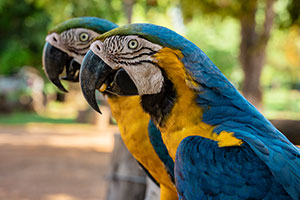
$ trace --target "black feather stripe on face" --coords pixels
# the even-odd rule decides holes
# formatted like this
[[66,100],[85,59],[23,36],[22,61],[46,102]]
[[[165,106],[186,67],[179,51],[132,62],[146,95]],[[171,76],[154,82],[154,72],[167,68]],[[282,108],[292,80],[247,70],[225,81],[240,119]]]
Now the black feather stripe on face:
[[141,98],[141,102],[142,106],[145,111],[145,112],[149,113],[154,123],[160,125],[158,126],[163,126],[165,120],[168,115],[171,111],[176,100],[177,96],[177,94],[173,84],[165,75],[163,71],[164,83],[161,92],[157,94],[145,95],[144,94]]
[[138,95],[151,94],[155,94],[159,93],[163,84],[163,78],[162,73],[156,63],[155,54],[157,54],[162,47],[158,45],[152,43],[138,36],[134,35],[129,35],[125,36],[121,35],[114,35],[110,37],[107,37],[104,41],[97,40],[92,44],[91,49],[94,53],[98,56],[114,70],[122,68],[126,71],[134,83],[138,90]]

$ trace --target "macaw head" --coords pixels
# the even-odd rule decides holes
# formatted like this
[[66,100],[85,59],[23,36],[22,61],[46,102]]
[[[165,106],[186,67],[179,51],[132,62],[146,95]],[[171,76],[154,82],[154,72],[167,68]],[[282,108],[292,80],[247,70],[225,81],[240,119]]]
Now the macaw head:
[[[131,24],[110,31],[97,37],[83,61],[80,74],[80,80],[83,93],[86,99],[95,110],[100,111],[95,100],[95,89],[106,88],[119,95],[138,95],[142,96],[142,100],[153,97],[157,100],[161,99],[160,105],[165,106],[164,110],[169,108],[177,95],[184,95],[186,89],[200,92],[202,83],[205,85],[208,78],[207,74],[219,74],[226,79],[201,50],[191,42],[178,34],[164,27],[151,24]],[[117,74],[124,69],[128,74],[131,80],[126,82],[118,79]],[[122,92],[113,88],[122,88]],[[170,96],[165,98],[166,93]]]
[[50,81],[56,85],[61,91],[68,92],[63,86],[60,81],[60,76],[66,68],[66,76],[61,78],[68,81],[77,82],[79,81],[79,72],[80,66],[84,56],[87,52],[93,40],[99,35],[112,29],[117,27],[117,25],[109,21],[102,19],[94,17],[78,17],[66,21],[52,28],[46,38],[46,43],[44,47],[43,54],[43,64],[45,72]]

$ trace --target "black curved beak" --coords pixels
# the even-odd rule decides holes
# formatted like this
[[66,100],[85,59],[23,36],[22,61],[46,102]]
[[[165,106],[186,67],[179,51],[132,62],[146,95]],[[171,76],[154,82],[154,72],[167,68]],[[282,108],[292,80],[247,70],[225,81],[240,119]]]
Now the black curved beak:
[[61,90],[64,92],[68,92],[67,91],[61,83],[59,76],[63,71],[66,64],[69,58],[69,56],[65,53],[57,48],[51,45],[50,43],[46,42],[46,43],[43,50],[43,62],[44,70],[49,80]]
[[127,73],[123,68],[117,69],[119,70],[114,70],[109,66],[99,57],[90,50],[89,50],[84,59],[81,66],[80,75],[80,82],[83,94],[90,106],[98,112],[101,113],[96,101],[95,95],[95,91],[101,87],[104,83],[108,86],[104,92],[106,92],[115,95],[127,96],[138,95],[138,91],[136,86],[130,77]]
[[79,78],[82,91],[85,98],[91,107],[101,114],[101,112],[97,104],[95,93],[96,89],[100,88],[108,76],[112,73],[113,73],[113,69],[110,67],[101,59],[90,50],[87,53],[84,58],[81,66]]
[[113,81],[107,89],[107,92],[122,96],[127,96],[138,95],[138,90],[136,86],[126,71],[122,68],[118,70],[117,71],[113,77]]
[[72,82],[79,82],[79,73],[81,65],[76,61],[73,59],[71,60],[66,65],[66,76],[60,78],[63,80],[69,81]]

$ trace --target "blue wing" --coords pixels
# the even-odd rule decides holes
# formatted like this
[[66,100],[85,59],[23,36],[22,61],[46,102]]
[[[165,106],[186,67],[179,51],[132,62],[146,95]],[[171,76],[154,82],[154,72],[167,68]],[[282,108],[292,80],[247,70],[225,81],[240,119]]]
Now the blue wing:
[[161,160],[164,163],[166,170],[170,176],[172,181],[175,182],[174,179],[174,163],[168,152],[168,151],[162,139],[161,134],[161,133],[157,128],[152,121],[151,119],[148,126],[148,130],[150,141],[152,144],[154,148],[154,149]]
[[246,134],[238,131],[235,135],[239,138],[244,140],[248,144],[255,154],[257,156],[266,164],[271,171],[273,176],[275,180],[281,184],[293,199],[297,200],[300,199],[300,156],[299,149],[290,143],[286,138],[286,141],[278,130],[277,137],[272,137],[267,134],[263,135],[257,134]]
[[281,133],[251,104],[243,97],[212,62],[202,51],[195,50],[194,54],[190,54],[182,59],[182,60],[188,72],[199,85],[199,87],[194,89],[197,94],[196,102],[203,110],[203,116],[202,121],[215,127],[214,132],[218,134],[222,131],[233,132],[234,136],[242,140],[247,143],[256,156],[262,160],[268,167],[274,177],[285,189],[293,199],[300,199],[300,149],[296,147]]
[[175,164],[175,177],[176,185],[180,198],[184,200],[205,199],[220,199],[224,200],[228,199],[232,200],[237,199],[292,199],[279,182],[274,177],[268,166],[261,160],[247,143],[241,145],[236,147],[227,147],[219,148],[217,142],[198,136],[189,136],[181,142],[177,150]]
[[204,108],[203,118],[203,122],[215,126],[214,132],[219,133],[222,131],[233,132],[234,136],[246,142],[255,154],[257,156],[268,166],[276,180],[277,180],[294,199],[300,199],[300,150],[295,146],[281,133],[260,113],[256,110],[257,109],[241,96],[235,88],[228,82],[223,82],[223,86],[219,83],[217,88],[208,87],[208,85],[202,87],[203,92],[197,96],[197,104]]

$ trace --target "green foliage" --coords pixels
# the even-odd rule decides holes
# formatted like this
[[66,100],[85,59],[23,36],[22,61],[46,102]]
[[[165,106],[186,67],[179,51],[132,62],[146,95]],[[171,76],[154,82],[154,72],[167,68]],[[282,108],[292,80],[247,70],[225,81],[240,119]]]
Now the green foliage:
[[0,74],[11,74],[16,71],[21,67],[25,65],[29,65],[41,70],[41,60],[42,48],[44,44],[45,37],[50,27],[67,19],[80,16],[95,16],[104,18],[116,22],[121,19],[123,15],[122,10],[122,3],[118,0],[96,0],[88,1],[74,0],[72,1],[66,0],[0,0],[0,45]]
[[104,18],[111,21],[116,22],[123,16],[122,5],[121,1],[117,0],[88,0],[90,1],[74,0],[71,1],[67,0],[33,0],[37,6],[44,8],[51,16],[52,20],[51,26],[55,25],[61,22],[74,17],[87,16],[92,16]]
[[292,119],[299,120],[300,118],[300,95],[299,91],[276,88],[275,89],[271,89],[267,90],[264,94],[264,110],[265,110],[264,114],[270,119]]
[[[257,22],[263,22],[264,18],[264,11],[265,1],[259,0],[197,0],[180,0],[180,5],[181,5],[185,20],[190,20],[196,15],[201,15],[205,14],[221,16],[222,17],[226,17],[230,16],[236,18],[240,18],[249,8],[249,4],[257,2],[258,4],[256,18]],[[288,28],[295,24],[300,25],[300,0],[276,0],[275,3],[276,18],[275,19],[277,25],[284,28]]]
[[132,21],[136,23],[141,23],[145,22],[158,24],[161,25],[166,25],[164,26],[170,25],[170,20],[168,14],[168,10],[172,7],[176,6],[177,2],[173,0],[136,0],[136,2],[133,7],[133,17],[132,15],[133,20]]
[[296,25],[300,26],[300,1],[298,0],[278,0],[276,3],[275,8],[277,15],[276,21],[279,27],[282,28],[288,28],[294,25]]
[[[217,15],[223,17],[233,16],[236,17],[240,16],[243,12],[243,10],[247,9],[247,6],[249,2],[248,0],[180,0],[180,2],[184,16],[186,20],[190,20],[196,15],[201,15],[206,14]],[[255,1],[257,0],[253,0],[251,1]]]
[[35,56],[41,54],[43,44],[47,25],[50,20],[49,15],[42,9],[37,7],[32,3],[28,2],[24,0],[12,0],[8,1],[0,1],[0,24],[1,28],[0,35],[0,58],[1,56],[0,65],[0,73],[9,74],[17,70],[15,69],[26,65],[30,65],[35,66],[40,65],[41,61]]
[[30,63],[31,59],[31,53],[28,49],[23,47],[21,42],[15,40],[11,40],[5,45],[7,45],[6,49],[1,53],[1,57],[0,64],[1,68],[0,69],[0,74],[9,74],[14,71],[15,71],[20,68],[25,64],[23,63]]
[[222,19],[214,17],[214,18],[203,17],[197,16],[191,22],[187,24],[187,37],[201,48],[226,76],[236,84],[238,84],[241,80],[241,76],[234,76],[233,71],[237,69],[239,65],[238,59],[237,57],[238,53],[240,36],[239,33],[239,25],[236,20],[234,20],[231,18]]
[[298,0],[290,0],[288,6],[289,16],[290,14],[291,26],[292,24],[296,24],[300,25],[300,1]]
[[0,114],[0,124],[17,124],[36,123],[46,123],[65,124],[76,123],[75,119],[69,118],[53,118],[39,115],[35,113],[27,113],[29,112],[24,113],[20,112],[17,112],[10,115],[5,115],[1,116]]

